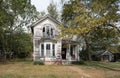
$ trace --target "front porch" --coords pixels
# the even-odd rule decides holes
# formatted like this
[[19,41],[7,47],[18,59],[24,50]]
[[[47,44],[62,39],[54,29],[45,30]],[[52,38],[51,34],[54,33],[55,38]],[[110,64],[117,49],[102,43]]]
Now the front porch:
[[69,42],[66,40],[62,40],[62,48],[61,55],[62,63],[71,63],[73,61],[79,61],[79,44],[77,42],[73,41],[69,41]]
[[[38,54],[34,54],[37,55],[33,57],[36,57],[34,58],[39,60],[37,61],[44,61],[42,62],[52,64],[55,63],[60,63],[65,64],[65,63],[69,64],[73,61],[79,61],[79,44],[77,42],[73,41],[68,42],[66,39],[66,41],[64,40],[60,41],[60,43],[55,42],[48,40],[50,41],[45,42],[47,41],[43,42],[40,42],[39,47],[39,49]],[[37,53],[36,51],[35,53]]]

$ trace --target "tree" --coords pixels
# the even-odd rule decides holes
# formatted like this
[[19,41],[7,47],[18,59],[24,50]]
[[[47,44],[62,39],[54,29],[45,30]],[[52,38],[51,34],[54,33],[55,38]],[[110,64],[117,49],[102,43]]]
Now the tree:
[[58,19],[58,14],[56,6],[53,1],[53,0],[52,1],[48,7],[47,8],[49,14],[56,19]]
[[23,32],[22,33],[17,31],[14,35],[14,39],[15,41],[11,44],[15,45],[13,47],[13,52],[14,50],[15,57],[22,58],[24,58],[30,55],[33,50],[32,41],[32,39],[31,34]]
[[[19,30],[19,33],[23,34],[25,33],[27,29],[32,23],[33,22],[38,19],[37,14],[39,13],[35,10],[37,9],[32,5],[31,4],[30,0],[0,0],[0,11],[1,9],[0,14],[0,41],[1,39],[0,44],[0,50],[2,50],[2,52],[9,52],[13,51],[16,52],[20,52],[18,51],[20,50],[16,51],[15,46],[16,44],[13,44],[17,41],[16,40],[15,38],[17,33]],[[24,43],[24,38],[20,38],[22,40],[20,41],[22,42],[18,43],[20,47],[21,46],[24,45],[20,43]],[[27,47],[26,45],[25,49]]]
[[40,11],[40,16],[44,16],[45,14],[45,12],[43,10],[41,13]]
[[[85,44],[86,45],[85,52],[87,53],[89,61],[91,58],[90,59],[91,54],[91,50],[92,46],[91,47],[90,43],[94,43],[90,38],[92,37],[96,39],[97,39],[95,36],[97,35],[98,37],[98,39],[101,37],[100,34],[101,33],[97,33],[98,31],[104,34],[102,36],[103,40],[102,38],[101,42],[104,42],[106,44],[108,40],[107,39],[111,38],[111,36],[107,36],[108,37],[106,40],[105,42],[104,38],[106,37],[105,35],[104,37],[105,33],[109,34],[110,35],[109,30],[110,29],[112,28],[117,34],[114,35],[116,35],[118,40],[118,36],[117,33],[118,35],[120,33],[120,32],[119,28],[115,25],[115,22],[120,18],[120,14],[116,12],[120,11],[119,10],[118,6],[119,0],[107,0],[103,1],[95,0],[85,0],[87,1],[79,0],[71,0],[67,3],[69,4],[65,4],[63,9],[62,18],[63,22],[65,22],[67,27],[66,28],[62,27],[61,26],[62,33],[62,37],[66,37],[66,35],[66,34],[70,36],[67,36],[67,37],[72,38],[74,34],[75,35],[79,36],[78,37],[78,38],[82,36],[84,38]],[[114,40],[116,37],[114,36]],[[96,41],[99,42],[99,40],[98,40]],[[98,43],[96,44],[99,45]],[[104,45],[103,43],[102,46]],[[94,34],[96,35],[93,35]]]

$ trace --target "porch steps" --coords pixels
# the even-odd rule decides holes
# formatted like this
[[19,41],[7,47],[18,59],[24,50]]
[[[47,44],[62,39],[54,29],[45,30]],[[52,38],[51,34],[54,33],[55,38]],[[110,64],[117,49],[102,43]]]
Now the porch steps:
[[71,62],[67,60],[64,60],[60,61],[55,61],[54,64],[57,65],[70,65],[71,63]]
[[62,60],[62,64],[65,65],[70,65],[72,63],[70,61],[66,60]]
[[61,60],[57,60],[53,63],[56,65],[62,65],[62,61]]

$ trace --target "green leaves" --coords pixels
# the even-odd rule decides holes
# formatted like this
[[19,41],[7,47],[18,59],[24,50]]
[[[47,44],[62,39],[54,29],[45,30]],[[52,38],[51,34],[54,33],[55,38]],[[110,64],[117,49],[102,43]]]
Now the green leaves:
[[0,50],[4,51],[2,52],[9,51],[7,52],[13,51],[17,53],[22,51],[23,52],[31,52],[32,50],[32,43],[30,34],[27,34],[26,31],[28,31],[29,26],[36,20],[38,19],[37,14],[38,16],[38,12],[37,12],[35,7],[31,4],[30,0],[1,0],[0,3]]
[[[63,21],[65,24],[67,28],[62,28],[62,31],[61,31],[64,36],[68,35],[67,38],[74,36],[72,35],[77,35],[79,40],[79,37],[83,37],[84,39],[83,45],[87,45],[82,47],[86,48],[86,52],[90,52],[95,50],[92,48],[96,48],[97,45],[100,51],[101,50],[103,49],[106,50],[113,44],[117,45],[118,41],[120,37],[120,29],[116,26],[115,25],[116,21],[118,21],[120,17],[120,14],[116,12],[120,11],[119,10],[118,5],[120,2],[119,0],[106,0],[102,1],[98,0],[86,0],[88,1],[80,0],[71,0],[71,1],[64,5],[63,10],[62,17]],[[67,33],[67,34],[64,33],[68,32]],[[88,54],[89,56],[89,53]]]
[[56,19],[58,19],[58,15],[57,8],[53,1],[52,1],[47,8],[49,14]]

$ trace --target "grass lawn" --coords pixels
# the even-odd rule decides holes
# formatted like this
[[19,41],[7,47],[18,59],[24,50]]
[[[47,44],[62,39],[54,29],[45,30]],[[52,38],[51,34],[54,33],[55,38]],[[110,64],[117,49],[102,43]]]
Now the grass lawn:
[[[0,78],[120,78],[120,63],[113,63],[97,62],[85,62],[85,64],[83,65],[71,65],[67,66],[61,65],[33,65],[33,63],[31,62],[11,62],[7,64],[0,64]],[[113,69],[108,69],[111,68]]]

